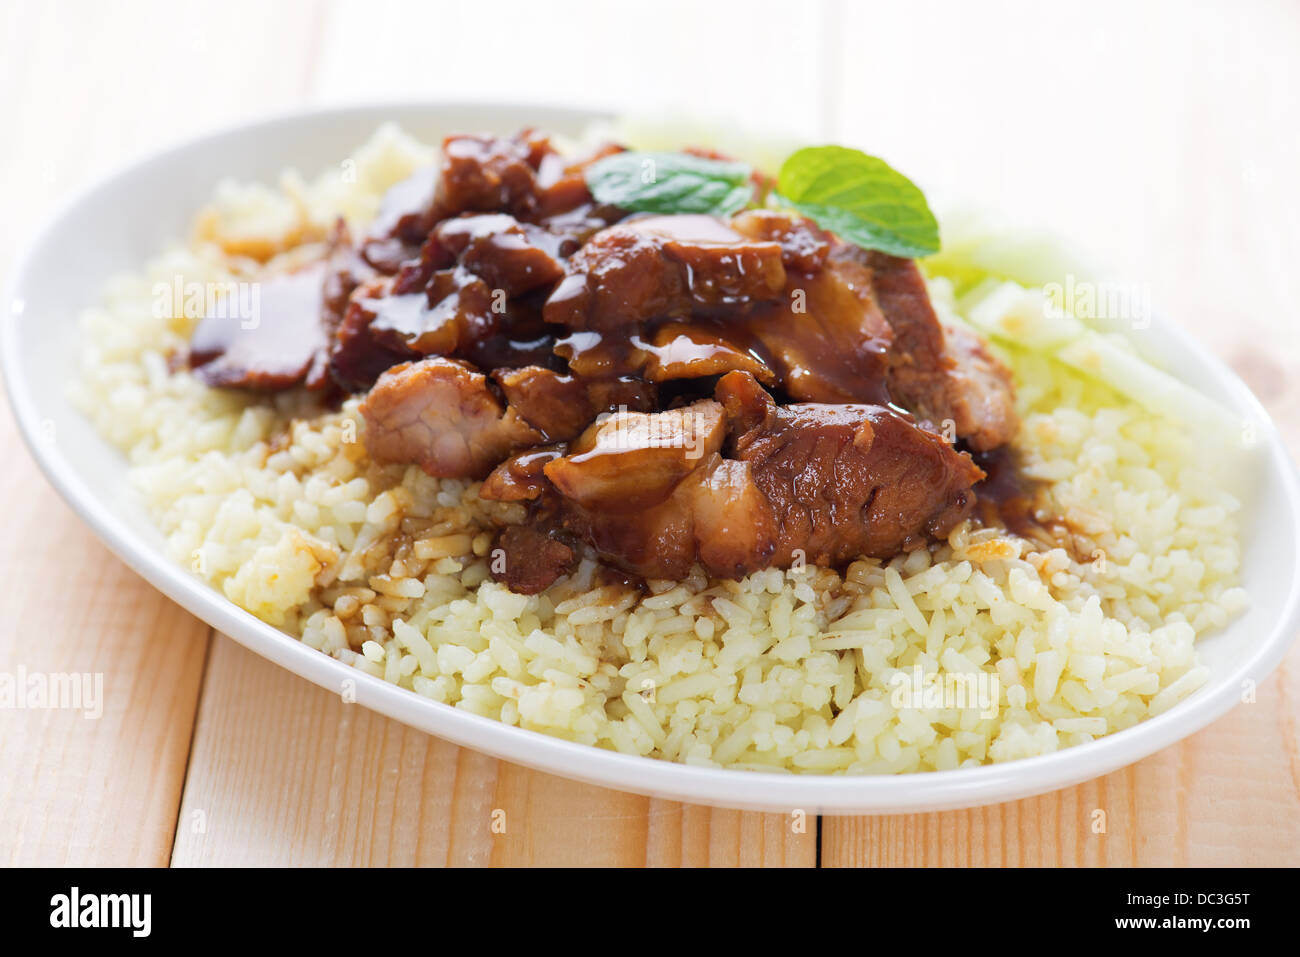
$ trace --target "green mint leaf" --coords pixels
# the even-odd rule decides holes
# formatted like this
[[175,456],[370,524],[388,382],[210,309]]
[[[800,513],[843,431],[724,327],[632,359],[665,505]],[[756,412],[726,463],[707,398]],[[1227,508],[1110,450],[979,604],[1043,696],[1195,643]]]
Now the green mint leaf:
[[683,153],[653,152],[624,152],[601,159],[587,168],[585,176],[590,191],[598,203],[613,205],[626,210],[670,214],[700,214],[726,216],[737,212],[753,201],[753,190],[750,182],[751,168],[743,163],[702,158]]
[[799,149],[784,162],[778,178],[778,199],[850,243],[905,258],[931,255],[940,249],[938,225],[920,189],[882,160],[853,149],[831,145]]

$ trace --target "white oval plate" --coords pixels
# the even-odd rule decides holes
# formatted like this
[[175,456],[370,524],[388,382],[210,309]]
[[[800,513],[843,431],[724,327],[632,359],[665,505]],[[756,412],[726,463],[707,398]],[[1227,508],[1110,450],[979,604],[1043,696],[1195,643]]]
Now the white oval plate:
[[999,765],[899,776],[805,776],[700,768],[615,753],[508,726],[426,699],[342,664],[254,618],[165,557],[161,536],[128,485],[126,463],[75,411],[66,395],[79,312],[97,301],[112,274],[136,270],[169,241],[187,234],[190,219],[222,177],[273,182],[284,167],[294,166],[310,176],[344,157],[383,121],[394,120],[427,142],[459,128],[510,132],[526,124],[573,135],[598,115],[582,110],[500,104],[390,103],[300,113],[231,129],[158,153],[102,180],[67,203],[27,248],[9,284],[0,345],[8,394],[24,437],[50,482],[113,551],[153,585],[197,616],[262,656],[327,689],[338,691],[352,680],[359,704],[445,739],[516,763],[590,783],[677,800],[747,809],[820,813],[898,813],[950,809],[1025,797],[1092,779],[1152,754],[1205,726],[1240,701],[1244,681],[1260,681],[1280,662],[1300,619],[1300,496],[1294,466],[1262,407],[1234,374],[1176,326],[1157,319],[1143,336],[1143,345],[1171,371],[1260,427],[1261,479],[1246,518],[1242,580],[1252,598],[1250,611],[1198,646],[1212,674],[1206,685],[1166,713],[1101,740],[1048,755]]

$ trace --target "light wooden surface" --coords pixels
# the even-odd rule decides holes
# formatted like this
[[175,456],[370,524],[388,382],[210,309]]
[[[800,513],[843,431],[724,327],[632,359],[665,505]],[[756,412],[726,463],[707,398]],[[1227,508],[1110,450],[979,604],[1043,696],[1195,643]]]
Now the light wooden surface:
[[[0,265],[7,270],[35,223],[65,193],[127,158],[212,127],[302,104],[417,96],[518,98],[699,111],[876,149],[916,178],[1061,227],[1153,289],[1153,298],[1240,370],[1299,451],[1300,185],[1300,8],[1291,2],[897,3],[578,4],[212,3],[65,3],[9,3],[0,8],[0,112],[3,213]],[[660,864],[665,865],[1300,864],[1300,649],[1242,706],[1192,739],[1104,779],[1032,800],[947,814],[810,820],[799,834],[792,818],[689,807],[574,784],[458,749],[339,700],[217,636],[145,585],[99,544],[38,476],[7,415],[0,418],[0,500],[13,504],[0,551],[0,670],[103,672],[105,712],[97,721],[60,711],[0,711],[0,864]],[[537,69],[528,58],[539,50],[564,70]]]

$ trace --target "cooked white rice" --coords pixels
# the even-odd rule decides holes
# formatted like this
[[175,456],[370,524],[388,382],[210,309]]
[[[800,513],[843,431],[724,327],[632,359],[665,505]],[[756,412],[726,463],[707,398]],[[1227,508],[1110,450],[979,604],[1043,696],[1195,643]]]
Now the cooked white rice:
[[339,660],[447,705],[586,744],[694,764],[808,772],[887,773],[971,766],[1050,752],[1125,728],[1174,705],[1207,680],[1194,641],[1242,610],[1236,500],[1196,463],[1188,427],[1153,415],[1058,362],[1015,349],[1005,356],[1015,371],[1023,429],[1017,443],[1073,534],[1068,550],[962,525],[944,545],[881,562],[863,559],[846,569],[767,570],[742,581],[651,581],[647,593],[621,586],[595,587],[597,568],[588,562],[540,596],[514,595],[487,575],[492,524],[519,507],[479,502],[475,483],[435,480],[414,467],[377,467],[367,459],[355,400],[327,415],[206,388],[184,371],[169,371],[167,355],[185,344],[194,320],[155,313],[155,284],[248,278],[258,266],[243,255],[304,255],[339,213],[364,224],[385,188],[429,160],[434,151],[387,127],[337,171],[309,184],[290,174],[277,190],[224,184],[189,242],[111,284],[101,305],[87,312],[77,397],[100,430],[128,456],[134,481],[165,536],[170,553],[242,607]]

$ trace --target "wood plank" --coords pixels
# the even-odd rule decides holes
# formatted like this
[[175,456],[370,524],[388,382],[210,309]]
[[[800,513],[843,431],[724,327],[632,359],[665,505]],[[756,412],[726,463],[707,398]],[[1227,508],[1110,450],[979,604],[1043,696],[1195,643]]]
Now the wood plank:
[[[138,578],[106,550],[45,482],[19,440],[11,415],[0,412],[0,497],[15,506],[0,549],[0,611],[8,625],[0,634],[0,674],[90,673],[102,679],[103,716],[90,720],[71,710],[0,710],[0,864],[162,865],[170,856],[209,630]],[[300,94],[308,66],[299,51],[281,49],[276,32],[311,20],[307,6],[286,4],[259,18],[268,31],[249,30],[249,15],[266,5],[240,4],[224,8],[185,8],[160,2],[127,7],[103,4],[6,4],[0,12],[0,84],[8,93],[0,103],[0,123],[11,145],[0,153],[0,180],[6,183],[6,229],[0,233],[0,270],[7,273],[19,248],[55,201],[132,154],[181,138],[251,108],[268,108]],[[205,59],[220,66],[220,83],[194,66]],[[230,70],[231,58],[261,65],[255,70]]]
[[54,674],[93,674],[85,701],[97,706],[80,710],[0,709],[0,861],[10,865],[159,865],[168,860],[209,629],[153,589],[109,553],[45,483],[21,443],[10,415],[0,420],[0,453],[9,464],[0,474],[0,500],[19,504],[6,524],[7,548],[0,549],[0,575],[7,584],[0,592],[0,670],[10,681],[49,681]]
[[807,833],[795,834],[786,817],[697,808],[584,785],[511,765],[459,748],[361,708],[276,667],[220,635],[214,642],[199,714],[172,862],[175,866],[456,865],[539,865],[814,864],[816,824],[807,821]]

